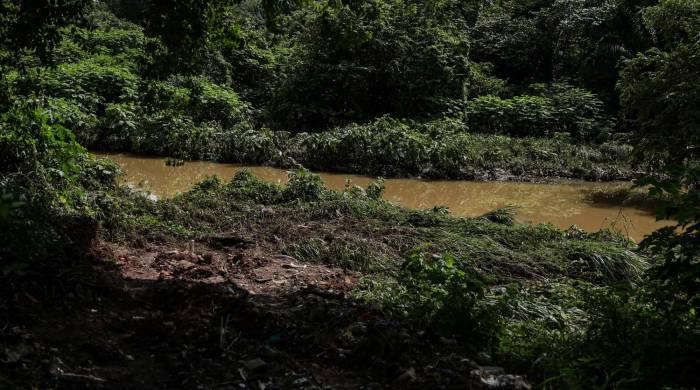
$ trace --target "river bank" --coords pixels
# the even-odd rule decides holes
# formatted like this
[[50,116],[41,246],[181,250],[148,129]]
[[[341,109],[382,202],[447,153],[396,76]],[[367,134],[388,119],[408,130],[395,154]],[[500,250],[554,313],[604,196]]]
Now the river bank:
[[318,133],[301,133],[275,132],[267,130],[215,129],[193,129],[188,134],[169,134],[167,129],[143,129],[133,134],[127,133],[91,139],[85,135],[77,134],[82,143],[93,150],[105,152],[125,152],[183,159],[291,168],[305,167],[312,170],[394,178],[408,177],[434,179],[498,181],[554,182],[564,179],[576,179],[590,181],[625,181],[639,177],[644,173],[633,166],[630,145],[612,140],[602,143],[581,143],[566,136],[543,138],[471,133],[456,121],[445,118],[422,124],[407,125],[384,118],[365,124],[354,124]]
[[[605,231],[589,234],[579,230],[562,231],[548,225],[518,225],[508,211],[496,211],[479,218],[454,218],[437,209],[422,211],[397,207],[380,199],[381,189],[373,185],[340,193],[326,189],[317,176],[299,171],[286,187],[264,182],[242,171],[229,183],[210,178],[175,198],[154,202],[120,188],[102,217],[102,240],[94,236],[89,262],[72,266],[56,291],[55,282],[36,278],[15,278],[7,284],[15,293],[0,310],[12,311],[10,332],[3,335],[12,360],[8,382],[92,388],[193,388],[318,388],[329,387],[422,388],[443,385],[488,388],[493,381],[508,383],[506,388],[525,389],[528,381],[539,382],[547,376],[545,367],[526,370],[517,357],[529,348],[539,348],[544,339],[529,340],[521,330],[543,326],[568,327],[588,316],[581,294],[637,279],[647,262],[633,251],[635,246],[620,235]],[[422,273],[406,273],[406,264],[413,264],[418,249],[426,264],[453,264],[452,258],[469,264],[468,273],[452,280],[475,284],[448,307],[473,313],[457,326],[441,322],[442,295],[425,291],[423,304],[405,295],[407,286],[422,282]],[[432,281],[450,291],[452,284]],[[481,367],[505,364],[505,370]]]
[[[589,182],[566,180],[545,184],[517,182],[493,182],[402,179],[384,179],[383,199],[394,204],[421,210],[443,207],[456,217],[475,217],[499,208],[512,207],[521,222],[550,223],[562,229],[566,229],[573,225],[591,233],[607,226],[620,230],[638,242],[646,235],[667,224],[658,221],[650,210],[637,203],[635,207],[628,206],[622,193],[630,190],[631,182]],[[288,182],[288,171],[271,167],[230,164],[201,161],[188,161],[179,166],[167,165],[167,159],[127,154],[110,154],[98,153],[97,157],[108,158],[120,165],[123,171],[121,182],[134,190],[143,191],[158,197],[171,197],[187,191],[194,185],[210,176],[216,176],[224,180],[233,177],[236,172],[247,170],[257,177],[268,182],[283,185]],[[328,188],[341,192],[348,186],[366,187],[376,179],[366,176],[321,172],[320,177]]]

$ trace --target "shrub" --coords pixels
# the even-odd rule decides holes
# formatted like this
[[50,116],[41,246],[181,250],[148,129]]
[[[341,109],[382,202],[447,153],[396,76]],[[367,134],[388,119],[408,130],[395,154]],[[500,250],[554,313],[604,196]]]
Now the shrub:
[[479,96],[490,95],[502,97],[509,95],[510,91],[507,81],[494,76],[493,73],[493,65],[489,63],[478,63],[470,62],[469,65],[470,72],[468,89],[470,98],[474,98]]
[[242,101],[236,92],[225,86],[215,84],[203,77],[172,76],[168,81],[153,81],[146,83],[142,90],[144,104],[148,110],[159,111],[167,110],[183,112],[192,117],[194,122],[201,123],[215,121],[225,128],[230,128],[243,123],[250,123],[252,110],[246,102]]
[[535,93],[550,99],[553,106],[553,115],[555,119],[555,127],[557,132],[565,132],[579,140],[601,140],[606,138],[612,130],[614,125],[614,119],[604,112],[604,104],[596,95],[584,89],[575,87],[564,83],[554,83],[552,84],[535,84],[530,87]]
[[296,160],[309,167],[318,168],[369,171],[390,175],[400,172],[420,172],[423,161],[427,158],[430,141],[429,137],[414,131],[406,124],[384,116],[366,125],[352,124],[336,129],[331,132],[311,134],[300,134],[292,140],[292,149]]
[[389,291],[379,292],[375,291],[370,294],[382,297],[380,304],[384,310],[407,317],[423,326],[440,331],[446,335],[456,335],[469,341],[473,348],[490,348],[502,326],[498,314],[499,308],[489,304],[486,295],[487,288],[483,279],[471,269],[468,261],[460,261],[451,255],[430,255],[417,250],[409,254],[401,268],[395,285],[379,286]]
[[270,131],[266,129],[256,130],[244,125],[216,134],[213,141],[216,146],[218,158],[225,161],[252,164],[261,164],[278,163],[281,151],[279,150],[274,134]]
[[214,84],[203,78],[192,78],[186,85],[190,88],[191,92],[190,105],[190,112],[195,121],[201,122],[206,121],[218,121],[224,128],[228,128],[249,120],[250,108],[239,97],[237,93],[227,87]]
[[365,121],[387,114],[405,117],[417,117],[434,115],[444,110],[449,99],[461,99],[464,94],[464,85],[468,72],[467,56],[469,47],[460,14],[448,12],[448,7],[443,3],[431,5],[403,0],[379,1],[330,2],[321,12],[309,16],[300,12],[306,29],[297,35],[297,45],[289,58],[282,66],[282,74],[287,76],[281,80],[275,99],[270,106],[272,117],[277,126],[294,131],[319,131],[330,125],[343,125],[353,121]]
[[114,166],[95,166],[87,153],[76,141],[72,133],[61,125],[52,122],[49,116],[41,110],[22,102],[0,116],[0,209],[0,229],[3,233],[0,237],[0,272],[17,271],[40,262],[45,265],[50,258],[54,266],[63,260],[69,260],[84,255],[84,246],[89,244],[97,232],[94,221],[89,217],[99,193],[88,193],[87,189],[104,189],[113,186],[117,170]]
[[496,134],[505,134],[515,136],[549,136],[553,131],[553,112],[550,101],[546,98],[534,96],[519,96],[509,99],[504,99],[494,96],[483,96],[471,100],[467,103],[466,114],[470,128],[478,132]]
[[51,54],[54,63],[72,63],[79,62],[84,59],[88,55],[78,43],[72,40],[68,39],[63,39],[54,49]]
[[139,77],[124,67],[115,64],[108,58],[93,57],[77,63],[62,64],[43,75],[41,82],[43,89],[51,96],[75,100],[84,108],[95,110],[110,102],[122,102],[136,99]]
[[383,176],[394,175],[420,175],[425,177],[463,179],[506,178],[521,176],[585,178],[599,180],[623,179],[630,177],[630,147],[614,143],[607,143],[600,145],[578,145],[570,141],[568,137],[549,139],[528,137],[516,138],[500,135],[467,133],[463,123],[455,119],[436,120],[423,123],[404,121],[384,117],[365,124],[352,124],[322,133],[298,134],[287,140],[283,138],[277,144],[283,154],[288,154],[295,161],[311,169],[328,169]]
[[252,102],[256,106],[262,106],[269,103],[273,98],[273,88],[276,81],[283,76],[280,71],[279,66],[280,58],[289,54],[292,50],[277,44],[275,40],[276,36],[260,26],[255,19],[251,19],[232,17],[228,22],[235,32],[215,43],[221,46],[221,52],[225,59],[235,71],[231,74],[234,88],[248,101]]
[[148,111],[156,111],[169,109],[178,111],[187,109],[190,105],[190,90],[186,87],[177,85],[172,81],[160,81],[154,80],[143,83],[140,93],[141,97],[141,103]]
[[178,112],[166,110],[145,115],[140,125],[140,131],[130,138],[131,147],[134,152],[141,153],[149,153],[184,158],[196,158],[196,151],[191,147],[196,141],[196,127],[193,121],[189,117]]
[[87,145],[99,145],[110,150],[127,150],[131,148],[130,139],[135,136],[137,131],[143,124],[141,121],[139,106],[131,102],[126,103],[110,103],[106,105],[104,115],[101,119],[101,134],[98,139]]
[[109,55],[128,54],[130,58],[136,59],[140,56],[144,56],[145,43],[146,39],[141,29],[134,25],[130,25],[128,29],[120,28],[109,28],[91,30],[83,29],[75,29],[69,38],[77,43],[85,50],[93,54],[105,54]]
[[272,183],[263,181],[257,178],[248,170],[242,170],[235,173],[234,177],[226,186],[227,193],[234,199],[254,201],[263,204],[273,204],[278,201],[282,190],[280,186]]
[[99,122],[95,113],[81,106],[77,102],[63,98],[46,97],[45,100],[45,111],[53,122],[59,123],[65,127],[73,130],[81,143],[90,145],[97,141],[99,134],[95,131]]
[[613,120],[603,112],[603,103],[590,92],[564,84],[536,84],[531,87],[536,95],[523,95],[505,99],[490,95],[478,97],[469,101],[466,106],[466,115],[469,126],[472,130],[478,132],[516,136],[550,137],[557,133],[567,133],[579,141],[596,141],[604,139],[612,130]]
[[[700,53],[700,43],[694,41],[690,44],[681,44],[668,53],[653,49],[624,62],[621,72],[619,87],[623,118],[625,128],[632,132],[632,139],[638,160],[651,163],[656,169],[670,163],[681,165],[698,159],[700,140],[700,112],[696,109],[700,103],[700,72],[696,66]],[[693,2],[665,2],[679,4],[689,4]]]
[[282,198],[286,201],[316,201],[321,200],[328,191],[319,176],[305,169],[301,169],[289,172],[289,180],[287,185],[282,192]]

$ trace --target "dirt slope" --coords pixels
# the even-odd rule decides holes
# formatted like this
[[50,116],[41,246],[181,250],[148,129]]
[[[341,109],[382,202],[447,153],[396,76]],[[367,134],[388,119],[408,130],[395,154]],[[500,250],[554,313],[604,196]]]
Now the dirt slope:
[[82,265],[48,282],[17,280],[6,287],[0,313],[4,317],[0,323],[0,388],[109,389],[190,389],[455,388],[527,388],[520,378],[503,374],[498,368],[479,367],[454,340],[438,337],[384,316],[348,298],[348,293],[361,275],[344,269],[322,265],[302,264],[292,257],[262,251],[254,243],[232,236],[219,236],[198,243],[188,242],[175,246],[118,247],[102,243],[89,265]]

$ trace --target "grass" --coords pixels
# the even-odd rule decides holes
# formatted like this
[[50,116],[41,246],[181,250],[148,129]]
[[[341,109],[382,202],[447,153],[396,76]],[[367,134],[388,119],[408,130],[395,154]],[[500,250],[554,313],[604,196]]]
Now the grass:
[[522,224],[513,222],[512,211],[499,210],[477,218],[456,218],[440,210],[412,210],[399,207],[356,191],[337,192],[325,188],[315,175],[305,171],[294,176],[287,187],[261,181],[246,172],[240,173],[228,184],[209,178],[190,191],[172,198],[155,202],[130,194],[122,206],[122,221],[139,221],[135,223],[124,222],[107,228],[106,234],[114,239],[124,239],[130,235],[142,235],[149,239],[166,236],[173,240],[196,239],[215,233],[234,231],[243,233],[269,249],[311,262],[341,265],[349,269],[395,271],[404,257],[413,248],[422,247],[431,253],[450,253],[469,262],[470,266],[493,279],[495,283],[539,280],[556,277],[566,277],[600,283],[633,280],[645,266],[644,261],[633,252],[634,245],[621,236],[611,233],[586,233],[578,231],[563,231],[546,224]]

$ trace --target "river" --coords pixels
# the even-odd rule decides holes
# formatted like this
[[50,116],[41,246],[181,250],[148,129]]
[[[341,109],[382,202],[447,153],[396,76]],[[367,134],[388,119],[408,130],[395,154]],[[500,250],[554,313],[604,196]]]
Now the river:
[[[587,231],[596,231],[605,227],[613,227],[624,232],[636,241],[668,223],[656,221],[654,216],[647,211],[613,204],[594,202],[590,195],[599,191],[616,191],[630,186],[629,182],[600,183],[596,182],[570,181],[553,184],[541,184],[513,182],[434,181],[415,179],[386,179],[385,184],[384,200],[414,209],[424,209],[446,205],[454,216],[477,216],[499,207],[516,206],[519,221],[548,222],[565,229],[574,224]],[[251,166],[199,161],[189,161],[178,167],[165,166],[165,158],[139,156],[127,154],[110,154],[96,153],[97,156],[110,158],[121,166],[124,172],[122,183],[135,189],[149,192],[159,197],[170,197],[189,188],[206,177],[215,175],[228,181],[238,170],[248,169],[256,176],[267,181],[283,184],[287,182],[287,172],[281,169],[259,166]],[[374,178],[349,174],[319,173],[326,185],[337,190],[344,189],[347,178],[355,185],[366,187]]]

